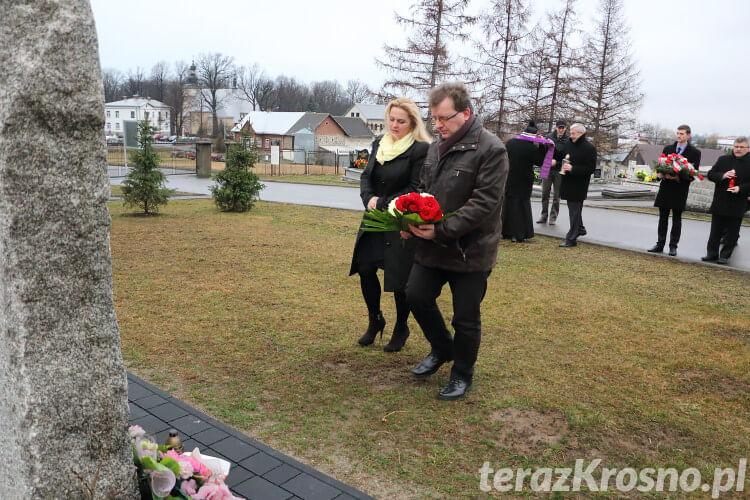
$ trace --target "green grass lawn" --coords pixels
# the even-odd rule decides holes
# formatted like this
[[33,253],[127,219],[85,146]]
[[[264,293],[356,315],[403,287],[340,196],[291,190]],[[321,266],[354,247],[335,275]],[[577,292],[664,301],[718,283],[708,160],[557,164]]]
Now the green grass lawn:
[[[250,214],[220,214],[210,200],[171,201],[157,218],[128,217],[121,203],[111,203],[114,294],[125,359],[128,369],[219,419],[276,448],[380,498],[481,497],[478,471],[484,461],[516,467],[572,466],[577,458],[602,458],[606,467],[697,467],[705,476],[716,466],[734,467],[750,448],[750,278],[748,274],[663,259],[583,243],[571,251],[557,248],[557,240],[542,238],[525,245],[502,243],[483,306],[483,339],[476,368],[475,389],[465,400],[452,403],[437,401],[436,393],[449,377],[446,366],[428,381],[414,381],[408,372],[429,350],[416,322],[410,320],[412,335],[402,353],[388,354],[381,349],[387,338],[366,349],[355,344],[368,322],[357,277],[347,277],[359,212],[259,202]],[[388,334],[395,316],[391,293],[382,298]],[[446,287],[439,304],[450,321],[450,290]]]
[[353,187],[359,189],[359,184],[352,183],[350,182],[342,181],[342,175],[314,175],[294,174],[276,175],[272,176],[265,174],[259,174],[260,180],[268,180],[282,182],[329,185]]

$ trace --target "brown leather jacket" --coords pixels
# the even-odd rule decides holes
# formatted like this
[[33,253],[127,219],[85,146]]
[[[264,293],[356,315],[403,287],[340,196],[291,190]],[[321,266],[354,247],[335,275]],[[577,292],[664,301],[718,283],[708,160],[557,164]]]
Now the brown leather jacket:
[[478,117],[475,122],[463,138],[456,143],[446,154],[440,158],[437,141],[431,145],[424,162],[421,179],[421,190],[436,197],[444,213],[457,212],[451,217],[435,225],[436,237],[434,241],[419,240],[416,250],[416,259],[421,265],[453,271],[468,272],[490,271],[497,261],[498,242],[501,237],[501,213],[508,170],[508,158],[504,144],[498,137],[483,128],[481,121]]

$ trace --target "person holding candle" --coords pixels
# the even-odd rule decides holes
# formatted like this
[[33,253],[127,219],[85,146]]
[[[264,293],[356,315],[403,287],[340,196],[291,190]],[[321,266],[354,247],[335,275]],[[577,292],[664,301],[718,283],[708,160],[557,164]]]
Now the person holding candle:
[[[744,137],[737,137],[734,142],[732,153],[720,157],[707,175],[708,179],[715,183],[714,196],[710,211],[712,215],[710,233],[707,245],[707,253],[701,260],[708,262],[713,262],[726,265],[736,245],[744,213],[748,207],[748,195],[750,195],[750,155],[748,155],[748,139]],[[724,235],[724,243],[720,250],[722,235]]]

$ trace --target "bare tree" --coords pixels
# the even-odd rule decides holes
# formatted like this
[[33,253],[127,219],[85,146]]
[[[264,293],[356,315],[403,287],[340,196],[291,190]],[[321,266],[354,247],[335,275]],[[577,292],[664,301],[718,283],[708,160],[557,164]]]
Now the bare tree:
[[127,79],[123,87],[126,92],[129,96],[137,95],[144,96],[144,86],[145,78],[143,69],[139,67],[136,67],[135,71],[129,69]]
[[570,97],[571,72],[575,64],[571,54],[570,39],[576,31],[576,22],[574,8],[576,0],[565,0],[563,7],[558,11],[548,14],[547,19],[547,33],[551,43],[551,53],[546,62],[552,75],[553,85],[548,120],[548,133],[552,131],[554,124],[560,114],[560,108],[565,109]]
[[212,117],[212,137],[216,137],[219,132],[218,118],[217,113],[222,104],[223,98],[219,90],[227,88],[231,85],[235,72],[232,56],[224,56],[220,53],[208,53],[199,55],[197,66],[197,73],[199,84],[201,88],[200,93],[201,97],[211,111]]
[[479,84],[477,90],[481,95],[480,99],[484,101],[485,106],[493,107],[497,110],[494,114],[496,131],[499,135],[505,132],[510,118],[517,109],[517,101],[512,93],[513,89],[518,83],[518,76],[520,72],[521,43],[528,34],[525,28],[525,21],[528,16],[528,10],[523,0],[492,0],[488,9],[480,15],[483,37],[476,45],[479,59],[473,61],[478,69],[476,73]]
[[316,111],[315,104],[309,89],[304,83],[299,82],[292,78],[282,75],[276,78],[274,91],[270,106],[278,111]]
[[169,75],[169,67],[167,62],[161,61],[153,66],[150,77],[150,84],[151,90],[148,95],[149,95],[155,99],[163,102],[165,99]]
[[676,135],[675,131],[664,127],[660,124],[647,122],[646,123],[642,123],[637,127],[640,134],[642,136],[651,144],[661,145],[665,145],[670,143],[674,140]]
[[520,63],[524,70],[518,73],[518,121],[520,122],[530,118],[537,122],[546,121],[549,114],[553,99],[554,75],[550,72],[549,63],[549,57],[552,41],[539,25],[530,32],[529,43],[525,54],[520,59]]
[[313,82],[311,85],[311,92],[316,105],[317,111],[329,113],[334,115],[338,115],[346,111],[349,106],[348,100],[345,92],[340,83],[332,80],[325,80],[327,81]]
[[348,100],[348,104],[351,105],[372,101],[374,96],[373,93],[366,84],[356,79],[348,80],[346,88],[346,96]]
[[186,101],[186,92],[189,75],[189,66],[183,61],[177,61],[174,66],[174,78],[167,82],[165,98],[165,104],[171,107],[171,129],[173,133],[179,136],[183,135],[184,120],[187,102]]
[[396,21],[411,32],[404,47],[384,45],[385,59],[376,59],[376,63],[387,70],[393,76],[384,83],[381,96],[393,95],[393,92],[409,95],[421,104],[426,103],[426,93],[442,81],[450,79],[463,79],[464,74],[454,70],[454,61],[449,55],[447,42],[453,40],[462,41],[467,38],[466,28],[475,22],[476,18],[463,14],[470,0],[415,0],[410,9],[411,18],[395,14]]
[[582,54],[580,74],[576,82],[575,104],[578,112],[591,132],[591,139],[600,152],[609,153],[616,148],[618,126],[633,123],[637,109],[640,107],[643,97],[639,73],[632,60],[628,30],[622,8],[622,0],[600,0],[599,17],[593,33],[589,33]]
[[239,97],[251,103],[254,110],[263,110],[267,109],[271,99],[274,87],[274,83],[260,67],[256,62],[253,66],[239,67],[237,71],[237,87],[240,92]]
[[104,69],[102,74],[104,90],[105,102],[110,102],[117,101],[122,95],[122,88],[124,81],[124,75],[119,71],[115,69]]

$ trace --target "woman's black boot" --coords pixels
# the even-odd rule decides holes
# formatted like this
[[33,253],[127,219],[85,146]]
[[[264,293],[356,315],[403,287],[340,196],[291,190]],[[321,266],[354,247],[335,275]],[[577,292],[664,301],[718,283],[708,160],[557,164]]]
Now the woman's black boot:
[[410,334],[410,331],[406,322],[402,323],[396,323],[393,332],[392,336],[389,342],[383,349],[386,352],[397,352],[401,350]]
[[379,312],[375,315],[369,314],[369,324],[367,330],[358,341],[359,345],[366,346],[371,345],[379,332],[382,338],[383,331],[385,327],[386,323],[381,312]]

